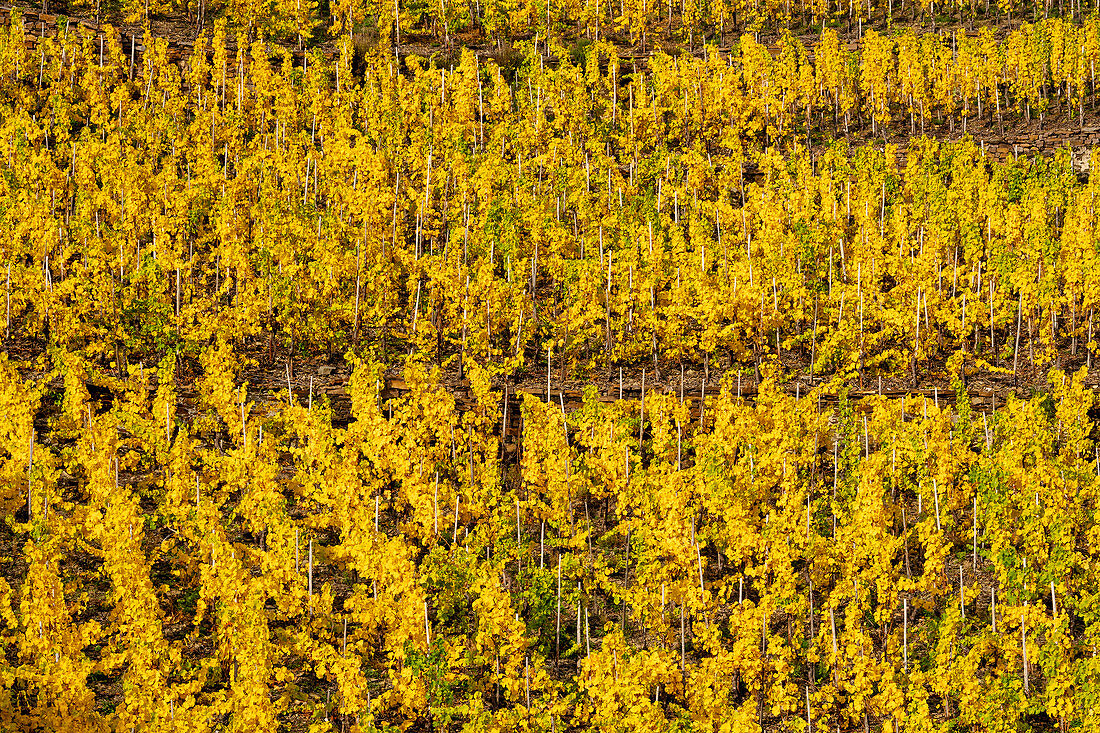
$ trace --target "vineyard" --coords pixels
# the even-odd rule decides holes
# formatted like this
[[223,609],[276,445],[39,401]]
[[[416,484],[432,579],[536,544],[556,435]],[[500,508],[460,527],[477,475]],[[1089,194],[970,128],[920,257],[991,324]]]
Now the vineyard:
[[1099,142],[1100,15],[1077,3],[855,3],[713,0],[582,2],[220,3],[128,0],[107,5],[5,9],[0,36],[0,260],[4,312],[0,378],[0,729],[6,731],[853,731],[1079,731],[1100,729],[1100,481],[1099,404],[1100,224],[1090,142]]

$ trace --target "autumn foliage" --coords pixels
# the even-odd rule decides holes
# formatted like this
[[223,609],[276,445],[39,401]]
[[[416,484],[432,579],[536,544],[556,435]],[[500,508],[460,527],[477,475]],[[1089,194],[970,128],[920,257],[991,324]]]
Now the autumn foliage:
[[[513,66],[464,50],[453,63],[353,48],[352,29],[387,10],[336,4],[349,26],[332,57],[308,48],[310,7],[231,27],[217,22],[180,64],[152,37],[135,62],[116,40],[61,33],[28,47],[18,12],[0,36],[0,258],[5,284],[5,354],[0,360],[0,505],[5,517],[0,585],[0,728],[7,730],[790,730],[1093,729],[1100,692],[1094,556],[1100,483],[1090,370],[1098,299],[1096,183],[1077,176],[1070,153],[998,160],[970,137],[948,143],[915,134],[1039,117],[1079,122],[1095,101],[1098,19],[1041,19],[1004,36],[866,32],[853,51],[829,28],[810,46],[786,33],[771,47],[745,33],[730,50],[653,55],[637,66],[599,34],[610,10],[485,2],[485,22],[514,35],[553,12],[587,14],[593,42],[573,54],[552,35],[521,44]],[[663,8],[620,3],[622,30],[642,44]],[[406,21],[457,33],[470,10],[443,5]],[[724,16],[723,4],[687,2],[678,9],[689,32]],[[820,144],[854,125],[871,125],[878,145]],[[339,389],[311,389],[319,360],[340,364]],[[996,401],[973,405],[975,377],[1000,380]],[[280,17],[281,35],[305,38],[304,54],[265,40]],[[625,368],[630,400],[605,388]],[[563,383],[588,385],[567,409]],[[899,125],[915,137],[893,146]]]

